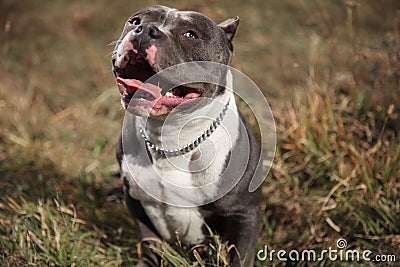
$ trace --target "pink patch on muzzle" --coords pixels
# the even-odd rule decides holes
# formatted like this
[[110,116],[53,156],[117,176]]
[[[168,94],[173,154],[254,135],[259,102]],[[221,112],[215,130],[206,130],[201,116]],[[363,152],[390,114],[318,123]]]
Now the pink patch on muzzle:
[[154,66],[155,58],[157,50],[156,46],[153,43],[150,47],[145,50],[146,54],[147,54],[146,59],[151,66]]

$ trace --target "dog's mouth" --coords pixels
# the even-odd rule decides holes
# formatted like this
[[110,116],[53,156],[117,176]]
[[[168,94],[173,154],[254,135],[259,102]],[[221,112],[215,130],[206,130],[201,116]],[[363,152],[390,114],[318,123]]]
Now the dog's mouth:
[[201,89],[188,87],[183,85],[173,88],[162,94],[162,83],[154,81],[158,79],[150,79],[150,82],[145,82],[151,77],[157,73],[146,58],[130,49],[125,57],[121,67],[116,66],[114,61],[114,73],[116,77],[116,81],[121,95],[121,101],[125,109],[131,109],[135,112],[142,115],[145,109],[149,115],[163,115],[172,111],[175,107],[195,99],[201,97],[202,93]]

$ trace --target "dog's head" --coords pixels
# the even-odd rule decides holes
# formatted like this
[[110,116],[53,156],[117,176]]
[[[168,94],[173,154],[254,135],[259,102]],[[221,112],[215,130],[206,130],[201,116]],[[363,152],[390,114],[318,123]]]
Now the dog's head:
[[229,65],[232,54],[232,41],[239,23],[239,18],[229,19],[218,25],[201,13],[190,11],[180,11],[162,6],[152,6],[139,11],[129,18],[116,45],[112,55],[113,72],[121,94],[121,102],[125,109],[129,106],[132,112],[136,115],[162,116],[167,114],[179,106],[183,109],[192,105],[199,97],[213,98],[217,95],[222,93],[224,89],[219,85],[203,83],[194,83],[181,85],[169,90],[162,87],[171,88],[174,81],[155,80],[145,83],[152,76],[167,68],[184,62],[201,61],[209,61]]

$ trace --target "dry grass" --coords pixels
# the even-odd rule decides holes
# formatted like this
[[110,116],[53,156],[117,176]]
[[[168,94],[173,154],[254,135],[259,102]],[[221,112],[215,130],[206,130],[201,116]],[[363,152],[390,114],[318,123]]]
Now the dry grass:
[[[398,1],[360,1],[360,6],[350,1],[233,1],[202,1],[162,1],[158,3],[204,12],[217,21],[237,15],[241,15],[241,24],[235,44],[235,57],[233,65],[254,79],[270,101],[277,125],[278,148],[273,168],[264,185],[263,227],[259,240],[259,248],[266,244],[273,249],[325,249],[334,245],[339,236],[347,239],[349,248],[362,250],[369,249],[378,254],[395,254],[400,260],[400,118],[400,49],[399,30],[400,18]],[[113,175],[119,170],[113,154],[123,116],[110,68],[109,53],[113,46],[106,46],[118,37],[123,21],[133,11],[157,2],[144,1],[134,5],[129,1],[108,2],[103,0],[95,2],[46,1],[41,3],[5,0],[0,5],[0,261],[5,266],[129,266],[136,262],[134,227],[119,196],[108,194],[108,189],[118,185]],[[224,254],[230,247],[214,237],[205,247],[192,248],[163,246],[166,266],[200,266],[212,262],[217,266],[225,266]],[[330,266],[335,264],[327,261],[317,265]]]

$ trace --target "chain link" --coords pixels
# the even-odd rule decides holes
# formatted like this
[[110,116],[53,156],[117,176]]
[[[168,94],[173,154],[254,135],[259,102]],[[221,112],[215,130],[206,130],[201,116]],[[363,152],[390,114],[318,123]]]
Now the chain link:
[[228,101],[218,116],[204,132],[191,142],[180,148],[174,149],[165,149],[158,146],[148,139],[143,128],[140,127],[139,131],[147,147],[151,150],[165,157],[176,156],[183,155],[193,150],[197,147],[211,135],[215,131],[222,121],[225,115],[229,105],[230,99]]

